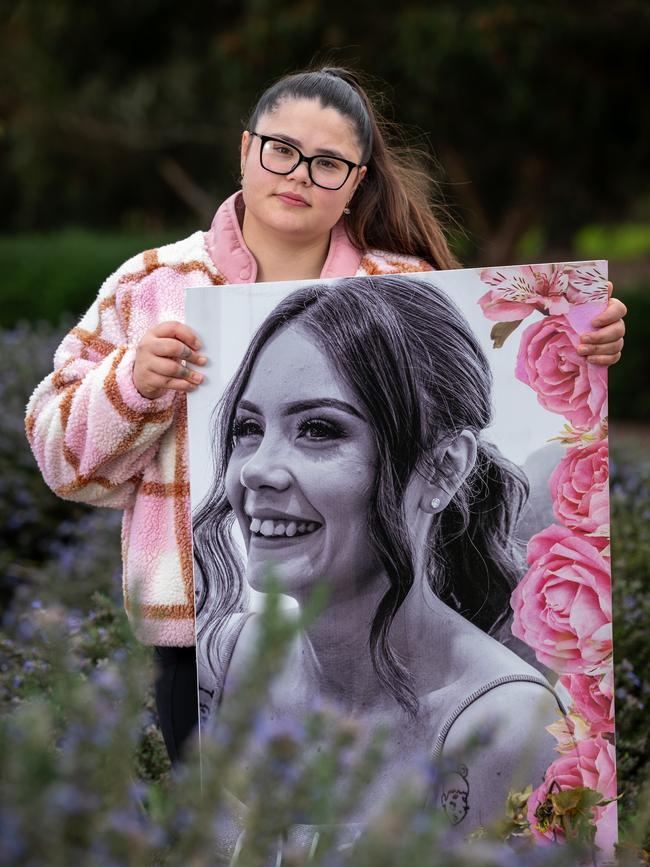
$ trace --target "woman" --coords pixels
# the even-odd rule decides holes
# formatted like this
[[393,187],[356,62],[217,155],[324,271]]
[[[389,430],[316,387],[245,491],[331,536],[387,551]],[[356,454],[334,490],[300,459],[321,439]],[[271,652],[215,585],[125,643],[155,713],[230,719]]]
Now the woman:
[[[246,585],[262,591],[269,566],[273,567],[282,591],[304,606],[321,578],[328,588],[326,608],[297,639],[263,709],[269,717],[288,715],[301,719],[318,697],[371,724],[384,723],[390,731],[386,762],[351,820],[363,824],[391,788],[432,755],[455,754],[478,727],[495,729],[489,748],[464,760],[437,799],[463,835],[502,812],[509,789],[540,780],[554,755],[554,741],[545,730],[563,708],[539,673],[489,635],[509,616],[509,596],[520,575],[512,533],[527,491],[523,477],[482,435],[491,420],[491,376],[487,359],[464,317],[444,293],[425,281],[397,276],[343,280],[301,288],[282,301],[259,328],[221,402],[215,439],[216,479],[194,519],[194,547],[200,581],[197,613],[200,689],[207,723],[221,704],[228,681],[246,668],[256,640],[257,618],[236,613],[246,609]],[[247,547],[243,564],[229,534],[235,517]],[[515,777],[525,764],[529,778]]]
[[[193,589],[186,445],[186,393],[200,386],[205,359],[197,336],[183,322],[184,288],[195,286],[416,271],[457,266],[427,199],[426,176],[389,148],[369,98],[352,73],[330,68],[285,77],[264,92],[242,134],[240,158],[242,188],[219,207],[210,230],[132,258],[105,281],[94,304],[57,350],[54,371],[36,389],[27,408],[26,432],[46,482],[62,497],[124,509],[122,544],[125,602],[139,639],[154,646],[162,671],[157,683],[157,703],[167,747],[173,762],[196,722]],[[618,359],[622,345],[624,305],[614,299],[586,337],[584,351],[594,363],[611,364]]]

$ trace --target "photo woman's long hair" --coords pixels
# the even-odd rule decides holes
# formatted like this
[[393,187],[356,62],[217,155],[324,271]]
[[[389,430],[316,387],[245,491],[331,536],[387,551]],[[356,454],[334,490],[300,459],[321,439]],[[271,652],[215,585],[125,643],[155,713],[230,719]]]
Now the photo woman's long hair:
[[494,633],[510,614],[509,598],[520,574],[513,536],[516,522],[528,492],[523,474],[480,435],[490,422],[492,379],[488,361],[470,326],[448,295],[423,280],[405,276],[351,278],[298,288],[279,303],[257,330],[237,371],[221,399],[215,419],[215,477],[209,492],[194,517],[194,551],[197,568],[197,620],[199,651],[209,662],[218,655],[219,627],[223,617],[246,607],[245,566],[230,533],[235,519],[225,491],[225,475],[233,447],[232,431],[237,407],[261,350],[277,331],[290,323],[313,337],[358,398],[374,435],[378,459],[368,516],[368,535],[390,583],[375,613],[369,637],[373,665],[385,689],[412,715],[419,709],[410,674],[392,650],[389,635],[391,623],[413,584],[415,559],[403,507],[406,488],[414,471],[439,480],[443,471],[436,459],[436,446],[468,429],[478,438],[478,456],[472,471],[444,510],[434,516],[425,558],[429,583],[439,598],[487,633]]

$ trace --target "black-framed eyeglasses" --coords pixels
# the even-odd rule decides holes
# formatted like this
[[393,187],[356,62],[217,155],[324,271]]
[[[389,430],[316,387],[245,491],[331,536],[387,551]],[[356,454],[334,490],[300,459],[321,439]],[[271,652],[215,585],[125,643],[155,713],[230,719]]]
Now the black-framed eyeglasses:
[[297,147],[283,140],[259,134],[253,131],[248,132],[260,139],[260,164],[266,170],[277,175],[287,175],[296,169],[302,162],[306,162],[310,179],[315,185],[325,189],[338,190],[344,185],[353,169],[363,166],[344,159],[323,154],[319,154],[309,157],[305,156]]

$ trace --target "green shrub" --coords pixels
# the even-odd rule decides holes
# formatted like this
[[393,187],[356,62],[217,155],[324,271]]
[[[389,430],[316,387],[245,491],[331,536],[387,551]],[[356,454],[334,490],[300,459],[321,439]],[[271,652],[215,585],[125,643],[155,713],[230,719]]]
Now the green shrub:
[[621,360],[609,369],[609,410],[611,419],[650,421],[650,390],[648,386],[648,372],[650,355],[648,349],[650,330],[650,284],[641,284],[616,294],[628,307],[629,312],[625,319],[626,329],[625,345]]
[[126,260],[137,253],[190,234],[191,230],[168,231],[155,234],[134,234],[99,232],[82,229],[67,229],[56,233],[8,235],[0,237],[0,296],[2,300],[0,327],[9,328],[24,320],[57,323],[63,314],[72,314],[76,319],[90,306],[104,280]]
[[633,816],[643,805],[642,785],[650,779],[650,644],[648,640],[648,625],[650,621],[650,456],[646,453],[645,462],[631,461],[629,452],[614,450],[611,466],[612,558],[614,623],[614,643],[618,780],[622,799],[619,813],[622,826],[626,827]]
[[[65,313],[77,318],[89,307],[106,277],[133,254],[175,240],[191,233],[188,227],[157,234],[133,234],[96,232],[80,229],[69,229],[49,234],[24,234],[0,237],[0,295],[3,301],[0,313],[0,327],[11,328],[22,320],[34,322],[43,321],[56,325]],[[646,372],[648,364],[647,336],[650,331],[650,287],[646,285],[623,287],[616,285],[617,295],[628,304],[630,312],[626,320],[627,334],[625,350],[621,362],[611,369],[610,413],[612,418],[650,420],[650,393],[646,386]],[[608,249],[605,243],[599,249]]]
[[577,232],[573,239],[572,245],[575,251],[576,258],[585,259],[592,259],[602,257],[604,250],[609,259],[619,262],[643,259],[650,248],[650,224],[644,223],[621,223],[614,225],[587,225]]
[[4,409],[0,419],[0,603],[7,608],[15,592],[28,593],[30,599],[39,598],[45,603],[49,600],[85,610],[94,590],[118,596],[120,588],[119,570],[120,556],[119,527],[120,514],[112,510],[96,510],[84,505],[64,501],[47,490],[26,439],[24,428],[25,405],[36,384],[51,371],[54,351],[69,323],[54,327],[42,323],[34,326],[23,325],[0,334],[0,400]]
[[[151,673],[149,655],[131,639],[123,617],[114,611],[105,657],[89,664],[86,654],[86,621],[72,631],[61,611],[33,610],[19,619],[23,637],[30,631],[31,664],[0,722],[0,848],[3,864],[62,867],[79,863],[90,867],[228,865],[232,853],[220,849],[220,829],[227,813],[227,789],[245,790],[248,809],[237,867],[267,866],[280,838],[305,815],[314,816],[322,829],[316,846],[307,851],[287,844],[282,867],[313,864],[325,867],[512,867],[516,864],[563,867],[589,862],[589,850],[584,844],[538,847],[513,820],[485,830],[468,843],[450,839],[443,813],[423,807],[422,791],[439,771],[435,768],[396,794],[377,814],[353,848],[338,849],[337,825],[378,770],[383,752],[381,732],[364,744],[359,725],[330,708],[315,707],[302,723],[265,719],[256,708],[300,624],[286,618],[276,593],[269,593],[261,624],[262,637],[252,664],[222,715],[219,737],[204,738],[200,764],[196,741],[183,768],[154,782],[135,776],[136,758],[148,725],[141,698]],[[251,733],[261,749],[244,771],[242,750]],[[1,654],[18,653],[15,641],[5,638]],[[506,846],[503,839],[515,829],[517,833]]]
[[[212,864],[214,852],[214,812],[220,783],[237,770],[223,750],[206,756],[204,768],[214,764],[214,776],[203,781],[216,800],[200,801],[199,768],[195,757],[173,781],[155,717],[150,649],[138,647],[131,637],[120,603],[118,512],[66,503],[46,490],[22,431],[24,404],[37,381],[50,370],[52,354],[64,328],[22,326],[1,336],[0,381],[5,412],[0,416],[0,518],[3,548],[0,570],[5,609],[0,640],[0,863],[33,865]],[[647,640],[650,602],[650,467],[626,447],[614,452],[612,471],[612,516],[617,724],[621,827],[631,841],[646,833],[648,796],[641,789],[649,774],[650,651]],[[393,808],[350,860],[322,856],[327,867],[355,867],[513,864],[514,855],[490,837],[471,848],[446,848],[433,821],[401,806]],[[268,839],[267,821],[286,822],[297,799],[289,793],[268,812],[260,799],[260,829],[250,839],[253,848],[240,865],[261,863],[254,848]],[[309,772],[326,781],[337,770],[337,732],[348,732],[346,721],[327,719],[329,750],[322,765]],[[572,855],[524,853],[520,863],[570,865]],[[250,703],[253,689],[232,728],[242,734],[257,719]],[[278,625],[265,661],[272,661],[287,636]],[[256,772],[261,780],[269,771],[262,766]],[[277,789],[266,781],[262,793]],[[326,725],[316,716],[312,726]],[[310,796],[305,782],[302,797]]]

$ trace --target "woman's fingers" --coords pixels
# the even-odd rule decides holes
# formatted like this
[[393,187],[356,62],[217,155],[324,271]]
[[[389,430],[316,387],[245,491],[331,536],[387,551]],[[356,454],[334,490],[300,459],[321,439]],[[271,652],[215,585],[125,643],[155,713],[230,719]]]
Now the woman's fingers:
[[623,339],[625,332],[625,327],[623,322],[619,320],[613,324],[604,327],[595,332],[581,335],[581,345],[592,351],[594,347],[598,348],[602,345]]
[[[587,347],[581,347],[577,350],[581,355],[586,356],[587,361],[593,363],[597,357],[605,356],[613,356],[618,355],[620,358],[624,343],[623,338],[607,343],[594,345]],[[614,363],[610,361],[609,363]]]
[[207,364],[207,358],[191,348],[188,344],[173,338],[157,338],[152,341],[151,351],[154,355],[166,358],[176,358],[185,362],[201,366]]
[[151,357],[148,369],[151,374],[157,375],[166,379],[171,383],[175,380],[179,380],[197,385],[203,381],[203,374],[188,366],[187,362],[182,359],[175,358],[162,357],[155,355]]
[[594,318],[591,323],[592,328],[599,329],[604,326],[606,326],[621,320],[628,312],[625,304],[618,299],[612,298],[611,297],[605,310]]
[[187,345],[191,350],[198,351],[201,346],[201,341],[193,330],[183,323],[175,321],[166,321],[157,324],[147,333],[159,338],[175,338],[180,342]]
[[199,383],[187,379],[179,378],[159,377],[156,382],[152,383],[153,387],[162,390],[170,389],[172,390],[184,392],[193,392],[197,387]]
[[[589,363],[607,366],[614,364],[620,359],[624,341],[625,327],[623,319],[627,312],[626,306],[619,300],[610,297],[607,308],[592,320],[591,325],[595,330],[581,335],[578,353],[586,358]],[[608,282],[608,291],[611,296],[612,284]]]
[[146,380],[143,384],[145,389],[144,396],[159,396],[167,389],[187,392],[195,390],[203,378],[201,374],[170,359],[160,359],[158,363],[154,364],[147,372]]
[[587,363],[602,366],[610,366],[618,362],[621,357],[621,352],[619,351],[613,354],[603,354],[591,355],[587,357]]
[[188,365],[204,366],[207,362],[207,358],[200,354],[201,343],[195,332],[183,323],[172,321],[166,321],[156,325],[144,335],[137,347],[133,371],[133,382],[140,394],[149,399],[155,399],[162,396],[166,389],[189,392],[193,390],[203,381],[204,376]]

